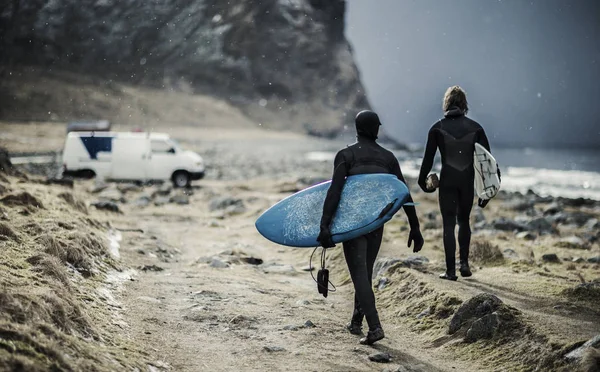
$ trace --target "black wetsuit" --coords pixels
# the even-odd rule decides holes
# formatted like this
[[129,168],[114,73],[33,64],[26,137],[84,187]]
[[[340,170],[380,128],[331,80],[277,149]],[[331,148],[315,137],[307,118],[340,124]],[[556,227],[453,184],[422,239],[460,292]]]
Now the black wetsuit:
[[462,111],[457,108],[453,108],[446,113],[444,118],[435,123],[429,131],[427,143],[418,181],[420,187],[426,192],[432,192],[436,190],[426,190],[426,179],[433,165],[435,154],[439,147],[442,163],[439,187],[439,199],[440,209],[443,221],[444,245],[447,271],[448,275],[455,276],[455,261],[456,243],[454,231],[457,221],[459,226],[458,238],[460,250],[460,261],[468,264],[469,249],[471,234],[469,220],[474,198],[474,173],[473,162],[474,144],[479,143],[490,151],[488,139],[481,125],[465,116]]
[[[338,152],[334,161],[334,170],[331,184],[324,205],[321,223],[321,231],[328,231],[330,225],[339,203],[342,190],[347,176],[362,174],[382,173],[395,174],[403,183],[405,181],[396,157],[389,151],[380,146],[376,142],[379,124],[379,119],[362,121],[357,117],[357,131],[358,135],[356,143]],[[366,317],[370,331],[380,326],[379,318],[375,305],[375,299],[371,283],[373,268],[382,241],[383,227],[370,233],[343,243],[344,254],[355,289],[355,308],[352,322],[362,323],[362,317]],[[414,206],[404,206],[412,230],[419,232],[419,224]],[[410,196],[408,201],[413,202]]]

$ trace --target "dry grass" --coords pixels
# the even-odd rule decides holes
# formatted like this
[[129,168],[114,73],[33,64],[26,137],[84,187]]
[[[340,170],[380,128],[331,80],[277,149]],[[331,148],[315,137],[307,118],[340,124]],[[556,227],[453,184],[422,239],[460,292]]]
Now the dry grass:
[[489,242],[485,240],[472,241],[471,246],[470,257],[472,261],[476,263],[485,265],[500,264],[504,262],[504,257],[498,246],[494,245]]
[[40,236],[36,242],[41,245],[46,253],[57,258],[61,261],[72,265],[85,275],[92,275],[93,270],[94,259],[99,258],[104,258],[107,254],[107,250],[103,241],[97,237],[79,232],[74,232],[66,237],[66,239],[59,238],[49,235]]
[[6,223],[0,222],[0,241],[5,240],[12,240],[18,242],[20,241],[19,237],[15,231],[9,226]]
[[53,256],[43,253],[30,257],[27,261],[34,266],[34,270],[43,274],[44,275],[57,280],[58,281],[68,287],[72,284],[69,279],[68,273],[63,263],[57,258]]
[[0,203],[1,203],[7,206],[14,207],[26,207],[30,206],[36,208],[44,208],[44,207],[41,201],[26,191],[19,194],[10,194],[0,199]]
[[[102,285],[104,274],[116,264],[109,256],[105,243],[101,223],[84,215],[84,210],[76,199],[59,188],[37,185],[23,180],[15,188],[20,193],[10,194],[1,200],[10,217],[10,223],[0,222],[0,371],[84,371],[145,370],[145,366],[135,361],[141,356],[120,339],[112,324],[112,314],[103,297],[96,295],[96,287]],[[24,206],[26,211],[36,208],[36,214],[23,215]],[[70,206],[66,212],[64,207],[65,202]],[[129,348],[126,354],[122,348]]]
[[68,192],[65,192],[58,194],[58,197],[61,198],[67,202],[67,204],[74,208],[76,210],[82,213],[87,214],[88,214],[88,211],[86,206],[85,203],[78,199],[74,197],[72,193]]

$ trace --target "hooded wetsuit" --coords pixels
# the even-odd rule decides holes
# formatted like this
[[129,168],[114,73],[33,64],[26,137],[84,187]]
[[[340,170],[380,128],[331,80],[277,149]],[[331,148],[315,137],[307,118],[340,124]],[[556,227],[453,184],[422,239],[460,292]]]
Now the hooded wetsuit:
[[[398,161],[393,154],[376,143],[380,122],[378,116],[371,111],[360,112],[356,119],[357,139],[356,143],[338,152],[334,161],[334,170],[331,184],[324,203],[323,214],[320,228],[328,230],[339,203],[342,190],[347,176],[361,174],[384,173],[396,175],[401,181],[405,183]],[[344,254],[355,289],[355,308],[352,322],[362,323],[363,316],[365,316],[371,331],[380,325],[379,319],[375,304],[375,299],[371,283],[373,268],[382,240],[383,226],[370,233],[343,243]],[[419,224],[414,206],[404,206],[411,228],[418,230]],[[412,197],[409,197],[408,202],[412,202]]]
[[469,219],[474,197],[474,171],[473,162],[474,144],[479,143],[490,152],[490,147],[487,137],[482,127],[476,122],[466,117],[460,109],[454,107],[445,113],[445,117],[434,124],[430,130],[418,180],[419,186],[426,192],[434,192],[426,189],[426,179],[433,165],[435,153],[439,147],[442,163],[439,186],[439,199],[440,209],[443,221],[444,241],[444,246],[446,258],[447,274],[455,276],[455,258],[456,244],[454,231],[457,220],[459,227],[458,238],[460,250],[460,262],[468,262],[469,249],[471,234]]

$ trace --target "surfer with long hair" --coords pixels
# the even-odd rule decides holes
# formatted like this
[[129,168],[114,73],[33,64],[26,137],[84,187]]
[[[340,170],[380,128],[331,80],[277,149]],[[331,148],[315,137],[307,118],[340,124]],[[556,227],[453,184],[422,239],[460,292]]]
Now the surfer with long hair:
[[[468,111],[468,104],[465,91],[457,85],[447,89],[443,99],[444,118],[437,121],[430,129],[418,180],[419,185],[424,192],[433,193],[439,185],[439,202],[443,223],[443,237],[446,265],[446,271],[439,278],[456,281],[456,248],[455,227],[458,221],[458,237],[460,261],[460,275],[469,278],[472,274],[468,263],[471,232],[469,220],[474,198],[474,175],[473,158],[475,143],[479,143],[490,152],[490,147],[488,139],[482,126],[473,120],[465,116]],[[440,150],[442,166],[438,183],[436,175],[427,176],[432,168],[437,149]],[[483,209],[490,200],[479,199],[478,205]]]
[[[324,248],[334,247],[331,236],[330,225],[337,209],[340,199],[342,190],[347,176],[362,174],[384,173],[396,175],[400,181],[406,183],[397,160],[393,153],[380,146],[376,141],[381,123],[377,114],[371,111],[366,110],[358,113],[355,119],[358,142],[339,151],[334,159],[334,170],[331,184],[325,199],[318,240]],[[366,336],[360,339],[360,343],[369,345],[384,338],[384,334],[375,304],[375,298],[371,284],[374,264],[383,238],[383,226],[374,231],[343,243],[344,254],[355,289],[354,311],[350,322],[347,327],[352,334],[361,335],[363,318],[367,320],[369,330]],[[408,247],[414,242],[413,252],[420,251],[424,243],[416,211],[414,206],[404,205],[404,210],[408,218],[410,228]],[[406,202],[412,202],[411,196]]]

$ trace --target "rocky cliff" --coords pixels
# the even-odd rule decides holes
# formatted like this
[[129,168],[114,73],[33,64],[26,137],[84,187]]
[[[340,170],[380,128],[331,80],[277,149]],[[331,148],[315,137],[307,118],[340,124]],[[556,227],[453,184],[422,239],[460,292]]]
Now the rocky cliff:
[[56,70],[65,69],[98,76],[108,80],[181,90],[196,94],[208,94],[226,99],[240,107],[252,117],[273,126],[290,127],[320,134],[338,133],[348,121],[347,116],[367,107],[368,103],[353,58],[351,48],[344,36],[345,0],[166,0],[160,1],[130,0],[12,0],[0,4],[0,31],[2,54],[0,58],[6,75],[7,66],[30,65]]

